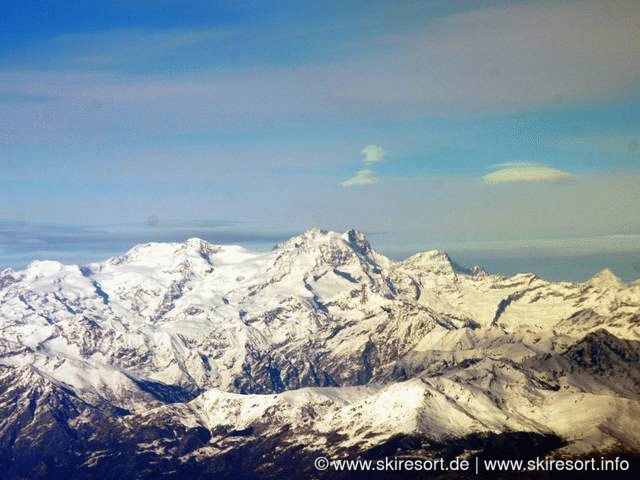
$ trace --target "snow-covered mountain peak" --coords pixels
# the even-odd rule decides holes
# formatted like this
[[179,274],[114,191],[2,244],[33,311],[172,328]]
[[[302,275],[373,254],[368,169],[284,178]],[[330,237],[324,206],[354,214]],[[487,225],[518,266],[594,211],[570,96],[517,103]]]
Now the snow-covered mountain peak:
[[197,237],[192,237],[194,238],[190,238],[184,242],[184,249],[186,254],[191,255],[195,254],[204,257],[208,258],[212,254],[218,253],[222,248],[221,246],[214,245],[204,240]]
[[175,269],[186,264],[206,270],[216,266],[237,263],[254,257],[257,255],[241,246],[233,245],[220,246],[212,244],[200,238],[191,238],[182,243],[149,243],[136,246],[123,255],[109,259],[105,264],[111,266],[122,266],[152,268]]
[[343,234],[324,230],[312,229],[299,236],[294,237],[289,240],[278,245],[273,249],[276,254],[276,264],[290,264],[294,269],[301,270],[329,268],[336,268],[353,263],[373,268],[378,271],[377,263],[385,258],[374,252],[364,234],[355,230],[351,230]]
[[325,241],[338,235],[334,232],[330,232],[322,229],[313,228],[299,235],[293,237],[276,245],[272,250],[282,250],[301,247],[319,242]]
[[374,251],[364,233],[354,229],[351,229],[342,236],[356,251],[363,255],[369,255]]
[[346,234],[340,234],[332,231],[317,229],[311,229],[301,234],[293,237],[275,246],[273,250],[276,251],[298,250],[299,251],[311,249],[316,249],[321,246],[326,245],[342,245],[347,243]]
[[439,250],[432,250],[430,251],[418,253],[404,260],[401,264],[406,267],[424,272],[436,272],[452,274],[458,269],[457,265],[453,262],[447,253]]
[[187,240],[184,244],[185,255],[191,257],[200,257],[209,263],[214,266],[231,264],[235,264],[255,257],[259,254],[254,253],[239,245],[215,245],[196,237]]
[[38,260],[31,263],[22,273],[24,274],[23,281],[33,284],[45,281],[45,282],[66,281],[70,280],[74,278],[82,277],[80,269],[77,265],[65,265],[56,261],[42,261]]
[[28,264],[27,271],[35,275],[48,275],[46,276],[54,275],[58,273],[62,273],[67,267],[61,263],[57,261],[41,260],[36,260]]
[[291,238],[275,246],[273,250],[299,249],[329,244],[342,245],[346,244],[358,250],[363,254],[370,253],[372,249],[370,244],[364,233],[357,230],[353,229],[341,234],[337,232],[314,228],[308,230],[302,234]]
[[485,277],[489,275],[489,273],[481,267],[477,265],[475,265],[472,269],[471,271],[473,276],[480,277]]
[[601,290],[610,289],[615,289],[617,290],[625,286],[621,279],[614,274],[609,268],[605,268],[589,280],[588,283],[597,288]]
[[167,259],[177,256],[181,244],[175,243],[157,243],[153,242],[134,246],[124,254],[107,260],[107,264],[114,265],[119,265],[124,264],[142,266],[159,266],[168,263]]

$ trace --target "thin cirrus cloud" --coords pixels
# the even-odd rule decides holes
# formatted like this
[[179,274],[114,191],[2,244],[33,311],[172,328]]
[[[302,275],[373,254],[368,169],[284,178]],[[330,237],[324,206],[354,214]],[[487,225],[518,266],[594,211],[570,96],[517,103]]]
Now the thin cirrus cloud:
[[564,171],[547,167],[542,165],[521,163],[504,163],[492,166],[499,169],[482,177],[486,184],[527,183],[545,182],[550,183],[567,182],[574,181],[578,178],[574,175]]
[[[44,60],[37,66],[5,63],[0,89],[7,98],[58,97],[65,101],[53,102],[36,115],[21,103],[3,105],[11,111],[0,119],[3,140],[48,140],[114,137],[154,135],[170,130],[215,129],[246,131],[268,125],[287,125],[291,122],[351,121],[396,118],[400,113],[405,118],[516,111],[634,94],[640,69],[640,3],[634,0],[579,0],[564,2],[539,2],[490,8],[451,15],[425,30],[389,37],[350,56],[332,60],[304,59],[296,64],[252,64],[251,70],[222,68],[213,65],[229,65],[224,58],[207,60],[204,51],[225,52],[226,48],[187,48],[203,44],[214,46],[228,41],[228,32],[217,34],[199,30],[158,32],[140,37],[119,33],[118,53],[113,51],[106,35],[96,35],[89,51],[74,51],[68,60],[79,64],[112,62],[128,64],[127,73],[115,75],[102,71],[59,71]],[[177,63],[196,66],[191,72],[175,72],[170,63],[153,76],[134,75],[136,62],[144,62],[157,35],[167,40],[162,43],[166,59],[195,55],[194,62],[182,60]],[[258,48],[250,39],[242,37],[247,47]],[[133,58],[115,59],[124,50]],[[85,118],[98,107],[101,114]]]
[[364,169],[357,172],[354,176],[343,182],[340,184],[344,187],[350,187],[358,185],[369,185],[374,184],[379,182],[379,180],[371,170],[367,169]]
[[177,29],[153,30],[138,28],[116,29],[85,33],[69,33],[57,36],[37,44],[35,50],[33,45],[20,46],[0,61],[6,64],[16,64],[32,69],[63,70],[115,70],[130,69],[134,71],[147,71],[153,66],[157,68],[172,66],[180,70],[206,60],[203,53],[207,47],[214,47],[218,44],[231,41],[243,32],[231,29]]

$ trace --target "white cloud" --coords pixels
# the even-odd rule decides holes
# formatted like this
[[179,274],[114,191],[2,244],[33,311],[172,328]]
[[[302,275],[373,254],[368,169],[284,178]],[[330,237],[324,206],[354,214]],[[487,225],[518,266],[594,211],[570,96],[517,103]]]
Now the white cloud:
[[367,169],[364,169],[359,171],[351,178],[341,183],[342,187],[350,187],[356,185],[368,185],[378,183],[379,180],[372,171]]
[[574,181],[577,177],[567,172],[538,165],[530,164],[507,163],[503,164],[495,165],[496,168],[505,167],[482,177],[486,184],[491,184],[513,183],[524,182],[559,182]]
[[[350,187],[356,185],[368,185],[378,183],[379,179],[375,175],[374,171],[367,169],[361,169],[353,177],[341,183],[342,187]],[[386,154],[386,153],[381,147],[370,144],[363,148],[361,152],[364,156],[363,161],[367,164],[371,164],[381,162]]]
[[381,162],[386,154],[386,153],[381,147],[374,145],[369,145],[364,147],[361,152],[364,156],[364,162],[369,164],[374,163]]

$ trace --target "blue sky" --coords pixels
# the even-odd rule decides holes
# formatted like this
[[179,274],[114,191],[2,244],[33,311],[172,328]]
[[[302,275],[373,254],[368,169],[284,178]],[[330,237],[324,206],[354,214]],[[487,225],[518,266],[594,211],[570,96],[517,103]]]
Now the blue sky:
[[[208,222],[211,238],[268,241],[315,226],[337,230],[362,228],[381,251],[399,256],[430,248],[441,248],[469,258],[547,258],[589,255],[589,271],[609,265],[612,255],[633,265],[640,249],[640,188],[640,3],[630,0],[511,1],[327,1],[130,1],[5,2],[0,19],[0,218],[5,222],[0,240],[0,263],[17,265],[31,258],[28,238],[7,231],[31,231],[43,251],[56,251],[54,237],[36,234],[47,225],[120,232],[128,225],[142,226],[133,238],[128,232],[122,245],[111,238],[112,251],[133,240],[187,236]],[[69,252],[64,259],[82,261]]]

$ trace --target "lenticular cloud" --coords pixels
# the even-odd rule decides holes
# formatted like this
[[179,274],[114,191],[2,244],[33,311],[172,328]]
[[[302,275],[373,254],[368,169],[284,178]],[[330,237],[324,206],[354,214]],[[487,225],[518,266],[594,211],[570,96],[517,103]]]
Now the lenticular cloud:
[[505,167],[482,177],[486,184],[502,184],[506,183],[533,182],[560,182],[575,181],[577,177],[567,172],[538,165],[528,164],[502,164],[495,167]]

